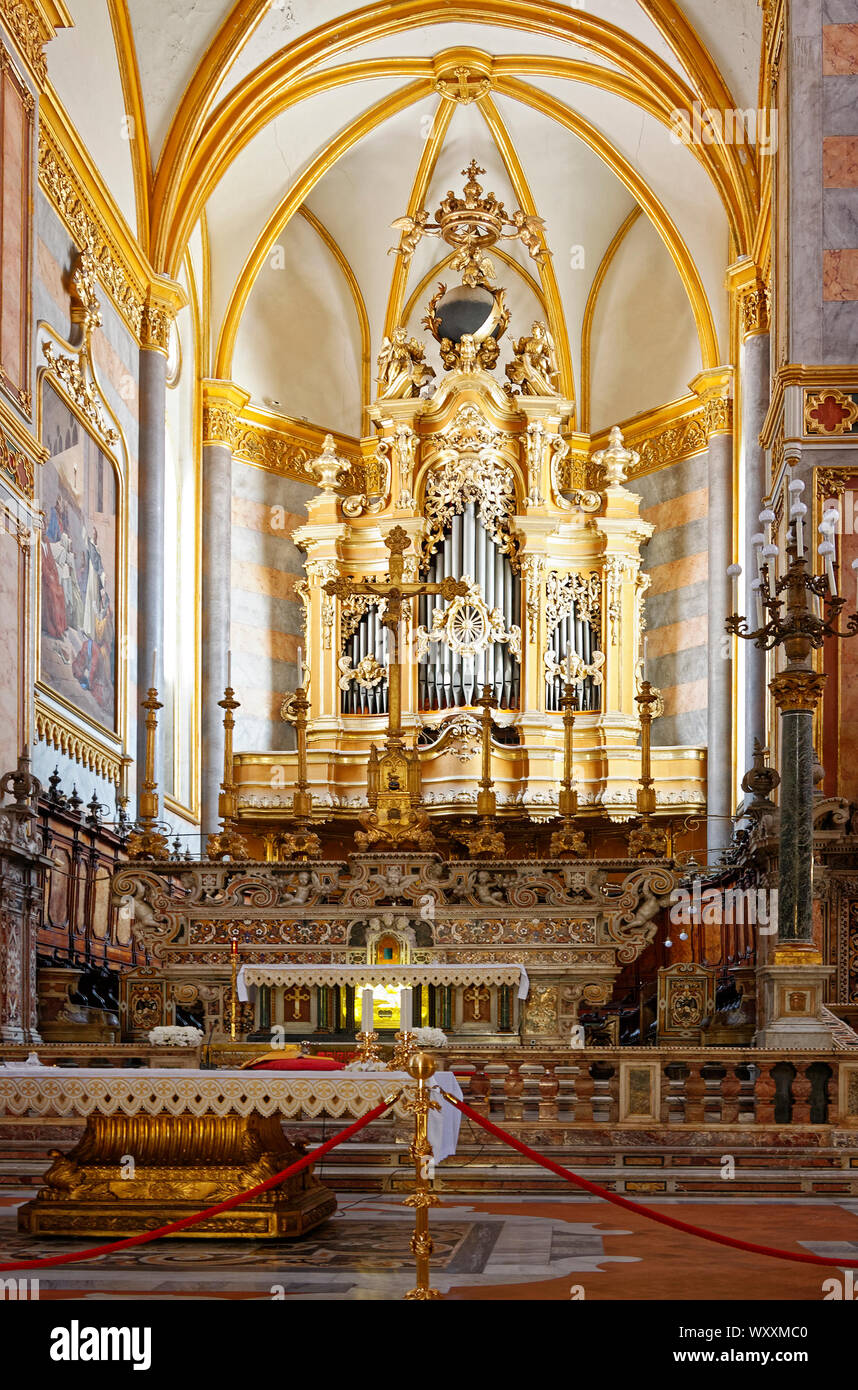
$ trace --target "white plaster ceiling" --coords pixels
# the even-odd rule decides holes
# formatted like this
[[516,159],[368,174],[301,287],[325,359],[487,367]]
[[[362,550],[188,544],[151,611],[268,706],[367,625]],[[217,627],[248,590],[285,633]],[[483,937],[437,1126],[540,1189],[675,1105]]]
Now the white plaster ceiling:
[[[281,399],[283,411],[356,433],[359,414],[359,343],[352,297],[336,261],[303,219],[280,238],[286,268],[274,286],[262,278],[248,298],[231,372],[254,396]],[[623,332],[622,349],[594,345],[593,404],[609,421],[684,393],[689,375],[701,365],[688,302],[673,261],[644,217],[629,236],[602,290],[612,312],[598,306],[595,334]],[[525,104],[496,93],[493,99],[515,145],[537,210],[544,219],[569,337],[576,392],[581,395],[581,326],[592,278],[615,231],[634,204],[633,195],[586,143]],[[346,84],[281,111],[226,170],[206,206],[211,255],[213,349],[243,267],[268,218],[294,180],[357,116],[413,78],[400,73],[396,77]],[[434,93],[380,124],[328,169],[306,197],[307,206],[335,239],[358,281],[369,314],[373,358],[378,350],[396,258],[387,254],[396,239],[389,222],[406,209],[429,122],[440,100]],[[729,244],[726,214],[706,171],[690,150],[671,141],[668,129],[632,103],[589,84],[558,78],[525,77],[532,86],[563,102],[609,140],[660,198],[688,248],[705,288],[723,356],[727,351],[724,279]],[[134,200],[128,147],[116,137],[124,107],[106,0],[70,0],[76,26],[48,45],[50,75],[124,214],[133,225]],[[194,72],[234,5],[225,0],[127,0],[152,151],[155,163]],[[560,55],[599,67],[608,61],[581,45],[508,25],[459,21],[420,25],[326,58],[326,66],[371,58],[431,57],[462,44],[496,55]],[[757,0],[684,0],[681,10],[718,63],[739,107],[756,104],[761,20]],[[254,70],[320,26],[339,31],[348,11],[342,0],[274,0],[258,16],[208,103],[209,113]],[[461,170],[473,156],[489,171],[483,180],[512,208],[518,205],[493,139],[476,106],[457,107],[425,203],[432,210],[448,188],[461,189]],[[679,61],[646,12],[646,0],[592,0],[568,9],[609,22],[685,79]],[[516,281],[514,335],[527,331],[537,301],[509,267],[498,267],[500,283]],[[439,258],[438,241],[421,245],[409,271],[405,297]],[[281,341],[297,322],[320,367],[314,372]],[[507,251],[538,280],[538,269],[516,243],[505,243]],[[202,284],[202,250],[198,235],[193,250],[197,282]],[[337,365],[326,371],[321,346]]]

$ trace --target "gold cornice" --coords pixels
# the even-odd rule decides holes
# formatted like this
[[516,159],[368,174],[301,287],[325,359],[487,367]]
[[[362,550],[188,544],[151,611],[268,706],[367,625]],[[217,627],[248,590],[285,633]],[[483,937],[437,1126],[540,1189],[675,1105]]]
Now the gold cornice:
[[630,213],[626,216],[606,249],[592,282],[585,307],[582,326],[581,355],[581,394],[580,427],[582,431],[588,431],[590,427],[590,400],[591,396],[590,353],[592,328],[597,300],[609,268],[627,233],[642,213],[641,205],[635,204]]
[[299,421],[247,404],[235,419],[232,436],[233,457],[253,466],[317,487],[318,480],[310,464],[321,453],[325,436],[332,433],[338,455],[350,460],[353,465],[352,473],[343,478],[341,490],[345,492],[359,491],[362,466],[361,444],[359,440],[303,421]]
[[43,49],[53,37],[56,29],[73,26],[73,21],[62,0],[0,0],[0,16],[19,50],[38,86],[43,87],[47,78],[47,60]]
[[[699,397],[692,395],[647,412],[620,423],[626,447],[639,454],[639,461],[629,472],[630,479],[646,475],[701,453],[707,449],[709,434],[709,412],[706,405],[701,405]],[[589,437],[591,451],[607,447],[609,430],[605,429]]]
[[731,434],[733,427],[733,401],[732,397],[733,375],[733,366],[722,366],[699,373],[689,384],[690,388],[701,401],[707,439],[718,433]]
[[303,204],[314,186],[337,160],[380,123],[406,109],[428,94],[432,87],[427,79],[407,85],[379,101],[353,121],[327,146],[295,181],[268,220],[245,261],[230,298],[220,334],[215,359],[215,371],[220,378],[228,378],[231,372],[234,347],[239,324],[256,277],[272,246],[298,208]]
[[[774,376],[770,403],[759,435],[761,447],[771,449],[781,421],[785,391],[792,387],[802,387],[808,389],[816,389],[828,387],[845,390],[855,390],[857,373],[854,365],[847,364],[813,365],[794,363],[785,363],[776,372]],[[836,436],[813,436],[829,441]]]
[[17,415],[6,404],[0,396],[0,429],[4,435],[11,439],[13,444],[37,462],[45,462],[49,456],[49,451],[40,442],[23,424]]
[[49,85],[40,103],[39,158],[39,182],[50,202],[62,219],[79,250],[91,245],[98,265],[99,280],[123,319],[139,343],[148,284],[155,278],[135,239],[94,167]]

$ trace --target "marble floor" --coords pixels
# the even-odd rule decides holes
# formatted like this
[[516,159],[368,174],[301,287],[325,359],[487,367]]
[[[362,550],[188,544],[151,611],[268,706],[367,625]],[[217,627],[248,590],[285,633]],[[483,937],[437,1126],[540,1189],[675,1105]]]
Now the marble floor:
[[[586,1197],[492,1199],[445,1195],[429,1217],[434,1242],[433,1283],[447,1300],[736,1300],[824,1300],[823,1283],[838,1270],[799,1265],[731,1250],[664,1227]],[[413,1217],[399,1197],[342,1195],[336,1216],[300,1241],[271,1243],[244,1241],[163,1241],[117,1253],[91,1263],[32,1272],[40,1280],[40,1299],[98,1300],[131,1298],[182,1299],[399,1300],[414,1282],[409,1243]],[[735,1198],[729,1202],[662,1197],[651,1204],[693,1223],[755,1242],[841,1258],[858,1258],[858,1200],[815,1198],[799,1202]],[[0,1201],[0,1261],[43,1257],[87,1244],[31,1237],[16,1230],[16,1207],[33,1194],[6,1189]]]

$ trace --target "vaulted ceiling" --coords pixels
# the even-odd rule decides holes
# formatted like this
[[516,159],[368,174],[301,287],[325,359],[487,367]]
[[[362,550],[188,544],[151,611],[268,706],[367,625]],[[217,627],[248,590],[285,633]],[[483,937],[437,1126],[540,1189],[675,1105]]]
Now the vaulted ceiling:
[[[595,429],[683,395],[694,374],[729,357],[724,271],[733,258],[752,251],[759,200],[755,151],[719,143],[691,147],[676,140],[671,112],[692,105],[757,108],[762,16],[754,0],[589,0],[587,5],[494,0],[398,0],[344,12],[343,0],[141,0],[66,0],[75,25],[48,45],[49,77],[124,215],[158,271],[193,276],[210,331],[198,359],[202,374],[232,377],[270,408],[354,435],[362,433],[380,337],[405,315],[416,330],[448,248],[426,239],[403,274],[390,221],[407,210],[435,207],[473,156],[487,171],[481,181],[507,203],[542,215],[552,259],[540,268],[512,241],[498,267],[513,311],[512,333],[526,332],[533,317],[547,318],[564,347],[566,385],[576,401],[579,427]],[[456,100],[455,67],[469,68],[467,102]]]

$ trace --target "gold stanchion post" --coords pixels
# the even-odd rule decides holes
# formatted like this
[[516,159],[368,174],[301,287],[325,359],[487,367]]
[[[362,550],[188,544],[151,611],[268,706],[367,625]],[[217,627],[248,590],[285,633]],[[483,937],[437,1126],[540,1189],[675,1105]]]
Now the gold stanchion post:
[[209,859],[245,860],[249,858],[246,842],[236,828],[237,800],[233,766],[233,748],[234,710],[240,707],[240,702],[235,700],[233,687],[229,683],[219,704],[224,711],[224,772],[218,807],[222,825],[219,832],[208,836],[206,853]]
[[440,1205],[440,1200],[431,1189],[433,1172],[432,1151],[428,1136],[428,1124],[430,1109],[440,1109],[440,1104],[429,1097],[429,1083],[436,1070],[435,1058],[429,1053],[420,1051],[413,1054],[408,1061],[406,1069],[416,1082],[416,1088],[405,1093],[403,1100],[406,1109],[414,1114],[414,1136],[409,1152],[415,1166],[415,1192],[405,1199],[405,1204],[415,1208],[415,1229],[409,1245],[415,1258],[416,1285],[405,1294],[405,1300],[420,1301],[440,1298],[439,1290],[430,1287],[430,1259],[434,1247],[429,1230],[429,1208]]
[[571,662],[567,656],[566,678],[561,699],[564,728],[564,772],[559,801],[559,809],[562,820],[561,828],[553,833],[550,842],[551,855],[587,855],[586,839],[582,831],[575,829],[574,819],[578,811],[578,797],[573,778],[573,737],[576,697],[571,675]]

